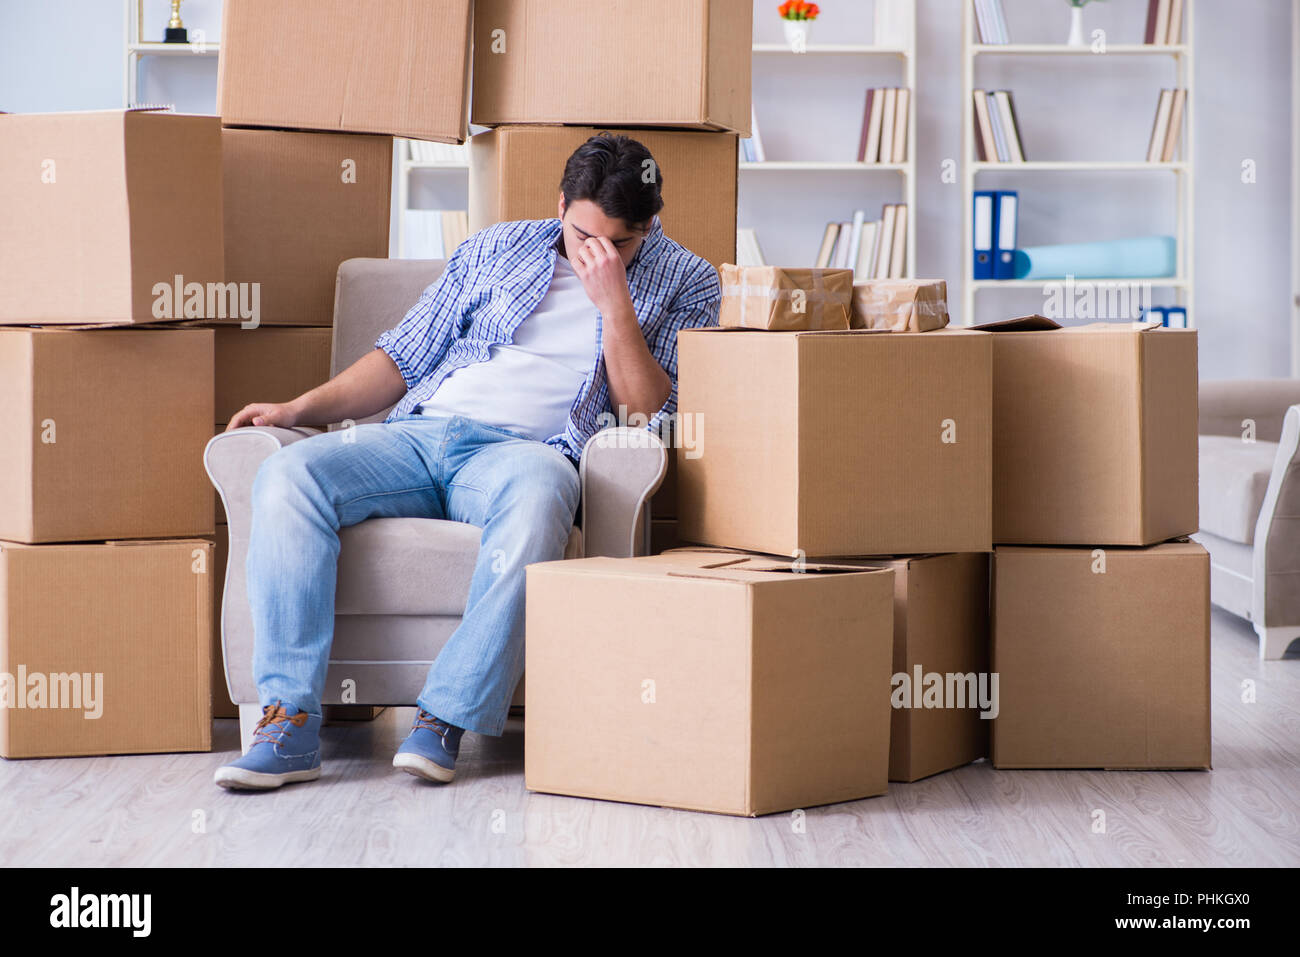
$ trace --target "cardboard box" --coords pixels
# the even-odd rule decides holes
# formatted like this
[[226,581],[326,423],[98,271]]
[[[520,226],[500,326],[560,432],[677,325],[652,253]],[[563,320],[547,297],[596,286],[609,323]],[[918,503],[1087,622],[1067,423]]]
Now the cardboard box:
[[[390,137],[228,129],[222,130],[226,275],[230,282],[259,284],[258,324],[267,325],[331,326],[338,266],[349,258],[388,258],[393,141]],[[228,322],[251,325],[243,311]]]
[[0,541],[0,756],[18,758],[210,750],[209,657],[212,626],[212,544],[199,539],[157,541],[129,541],[90,545],[24,545]]
[[625,134],[643,143],[663,173],[664,208],[659,215],[666,235],[716,266],[736,258],[737,136],[726,133],[574,127],[517,126],[477,134],[470,140],[469,217],[471,232],[501,221],[556,218],[563,170],[570,155],[590,137],[604,131]]
[[862,564],[894,570],[894,619],[890,781],[911,782],[988,756],[989,728],[996,715],[996,688],[989,673],[989,557],[987,553],[957,553],[886,559],[863,560]]
[[205,535],[213,533],[213,490],[202,463],[202,452],[213,431],[213,331],[205,329],[107,329],[87,330],[0,328],[0,539],[27,543]]
[[1142,548],[1068,548],[999,546],[994,553],[992,669],[1000,676],[1000,709],[992,730],[992,762],[997,768],[1207,769],[1211,767],[1209,556],[1199,544],[1183,541]]
[[853,294],[853,271],[848,269],[794,268],[724,264],[720,270],[723,296],[719,314],[719,326],[777,331],[824,330],[844,330],[849,328]]
[[942,280],[904,279],[865,280],[854,285],[851,328],[874,329],[898,332],[923,332],[945,327],[949,321],[947,306],[946,282]]
[[360,4],[346,0],[225,0],[222,19],[221,54],[218,66],[218,112],[226,125],[359,133],[378,133],[450,143],[462,143],[468,135],[467,118],[471,0],[397,0]]
[[693,417],[696,450],[678,449],[679,534],[684,540],[783,555],[868,555],[990,550],[991,546],[991,335],[951,328],[922,334],[867,332],[766,332],[715,328],[683,331],[679,336],[679,414]]
[[[203,317],[185,311],[185,283],[219,283],[223,277],[221,209],[220,120],[212,117],[115,110],[89,113],[19,114],[0,116],[0,284],[0,322],[24,324],[126,324]],[[178,275],[183,296],[174,294]]]
[[215,329],[215,412],[218,422],[227,422],[246,405],[255,402],[286,402],[320,385],[329,379],[333,330],[326,328],[294,328],[290,327],[245,329],[228,327]]
[[1064,328],[1040,316],[980,326],[993,332],[994,364],[994,539],[997,543],[1146,545],[1195,532],[1198,527],[1198,406],[1197,333],[1193,330],[1163,330],[1147,324],[1107,323]]
[[534,123],[679,127],[750,132],[752,7],[748,0],[667,0],[650,6],[629,0],[582,4],[564,0],[476,0],[472,123],[485,126]]
[[210,650],[210,690],[212,718],[238,718],[238,708],[230,698],[226,678],[222,643],[221,616],[229,543],[227,526],[223,523],[218,525],[211,539],[214,545],[213,562],[211,579],[213,583],[213,608]]
[[831,570],[794,574],[790,563],[732,554],[678,552],[632,560],[599,558],[533,564],[527,567],[527,676],[525,719],[525,784],[529,790],[750,816],[867,797],[886,792],[893,581],[889,571]]

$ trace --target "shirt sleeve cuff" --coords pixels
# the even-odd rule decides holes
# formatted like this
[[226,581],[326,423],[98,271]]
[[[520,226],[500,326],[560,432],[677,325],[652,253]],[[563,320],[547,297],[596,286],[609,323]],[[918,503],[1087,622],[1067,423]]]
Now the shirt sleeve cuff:
[[408,390],[414,387],[418,383],[407,361],[398,348],[390,329],[381,334],[375,343],[375,347],[385,352],[392,360],[397,367]]

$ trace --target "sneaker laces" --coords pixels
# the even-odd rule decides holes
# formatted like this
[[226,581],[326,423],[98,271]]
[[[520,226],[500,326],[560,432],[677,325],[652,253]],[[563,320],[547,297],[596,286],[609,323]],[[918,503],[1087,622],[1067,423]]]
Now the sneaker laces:
[[262,717],[254,729],[253,744],[264,742],[277,745],[279,739],[290,737],[289,725],[300,728],[306,723],[308,716],[306,712],[300,711],[290,717],[280,700],[273,704],[264,707]]
[[445,740],[448,732],[454,727],[421,708],[419,708],[413,724],[412,730],[422,729],[431,731],[437,734]]

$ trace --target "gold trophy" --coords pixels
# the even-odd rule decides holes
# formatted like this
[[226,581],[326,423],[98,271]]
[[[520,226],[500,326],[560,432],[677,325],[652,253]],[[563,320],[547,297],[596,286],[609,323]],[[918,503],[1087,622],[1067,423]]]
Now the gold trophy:
[[188,43],[187,31],[182,22],[180,15],[180,6],[181,0],[171,0],[171,16],[167,27],[164,33],[164,43]]

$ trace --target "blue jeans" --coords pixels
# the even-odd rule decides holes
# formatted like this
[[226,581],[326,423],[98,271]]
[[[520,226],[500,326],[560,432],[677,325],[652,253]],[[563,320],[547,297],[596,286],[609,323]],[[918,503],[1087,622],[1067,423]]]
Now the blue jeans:
[[417,704],[455,727],[500,736],[524,662],[525,565],[563,558],[579,499],[579,476],[572,462],[554,447],[462,417],[431,417],[412,413],[387,424],[373,424],[312,436],[277,451],[261,464],[252,489],[252,519],[247,565],[247,588],[254,625],[253,670],[262,706],[279,701],[319,715],[333,633],[340,528],[374,517],[422,517],[468,523],[482,528],[481,544],[463,619],[431,666]]

